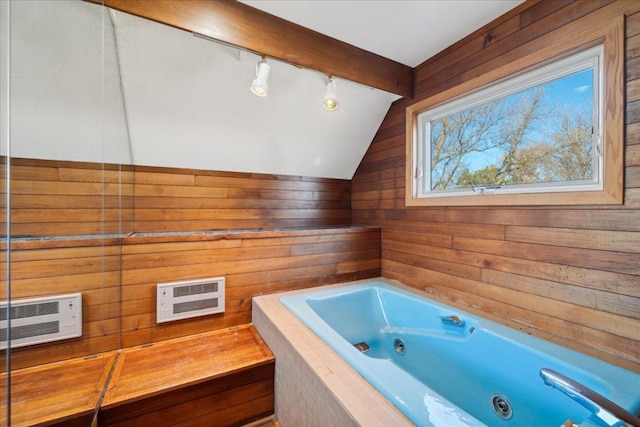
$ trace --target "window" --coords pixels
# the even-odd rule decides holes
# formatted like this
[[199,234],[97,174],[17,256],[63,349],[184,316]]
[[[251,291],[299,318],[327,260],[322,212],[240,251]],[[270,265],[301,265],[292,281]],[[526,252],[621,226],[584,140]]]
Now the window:
[[602,100],[599,89],[600,68],[602,48],[597,47],[424,112],[418,114],[418,195],[425,196],[465,195],[474,192],[512,192],[555,191],[601,189],[601,174],[599,145],[601,125],[599,120]]
[[509,205],[622,203],[622,93],[618,82],[623,80],[615,66],[622,56],[614,47],[611,39],[614,33],[621,38],[618,29],[605,31],[605,35],[581,49],[571,46],[568,53],[557,54],[553,60],[534,55],[522,59],[520,63],[541,62],[545,65],[514,70],[512,64],[492,75],[505,75],[473,92],[465,89],[481,81],[482,77],[458,88],[445,93],[408,108],[407,115],[412,131],[408,133],[409,157],[407,172],[407,205]]

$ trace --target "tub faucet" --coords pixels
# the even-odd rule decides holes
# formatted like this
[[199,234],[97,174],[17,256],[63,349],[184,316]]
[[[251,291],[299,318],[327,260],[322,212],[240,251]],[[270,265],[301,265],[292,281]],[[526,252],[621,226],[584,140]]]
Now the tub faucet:
[[545,368],[540,369],[540,376],[545,384],[559,390],[586,408],[601,420],[610,426],[627,426],[640,427],[640,419],[608,399],[587,387],[551,369]]
[[455,315],[451,315],[449,316],[440,316],[441,321],[444,325],[445,324],[461,327],[465,327],[465,321],[459,317]]

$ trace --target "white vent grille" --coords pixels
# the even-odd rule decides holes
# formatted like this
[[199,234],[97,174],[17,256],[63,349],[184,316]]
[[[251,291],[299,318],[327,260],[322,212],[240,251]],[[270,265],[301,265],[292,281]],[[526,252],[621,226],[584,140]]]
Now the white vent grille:
[[183,319],[224,312],[225,308],[225,281],[224,277],[218,277],[192,281],[175,282],[157,285],[157,323],[161,323],[170,321]]
[[8,319],[11,319],[11,331],[10,335],[12,348],[43,343],[82,336],[82,295],[78,293],[58,296],[11,301],[10,308],[7,302],[0,302],[0,349],[6,349],[8,337]]

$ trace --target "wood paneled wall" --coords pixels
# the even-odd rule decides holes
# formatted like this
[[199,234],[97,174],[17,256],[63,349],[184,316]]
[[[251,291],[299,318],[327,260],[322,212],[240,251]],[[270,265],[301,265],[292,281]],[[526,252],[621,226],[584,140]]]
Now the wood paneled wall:
[[[12,355],[14,369],[60,360],[105,352],[119,348],[120,341],[120,248],[116,238],[105,239],[97,237],[92,239],[66,239],[61,241],[43,240],[17,242],[12,245],[11,258],[11,300],[81,292],[82,296],[83,334],[82,338],[64,341],[59,344],[46,344],[14,349]],[[2,242],[0,268],[3,274],[0,284],[0,299],[6,300],[7,282],[4,274],[7,270],[6,259],[6,243]],[[4,362],[5,353],[1,352],[0,359]],[[3,362],[0,368],[4,371],[6,365]]]
[[[11,171],[12,299],[78,292],[83,293],[83,337],[59,343],[14,349],[12,356],[14,369],[202,332],[250,322],[251,296],[259,294],[380,276],[380,229],[351,228],[350,181],[283,176],[142,167],[124,171],[118,166],[19,159],[12,159]],[[155,286],[159,283],[218,276],[227,277],[226,314],[157,325],[155,321]],[[6,242],[0,242],[0,299],[6,297]]]
[[[579,342],[625,360],[640,362],[640,3],[632,1],[570,1],[543,0],[527,2],[427,61],[416,68],[415,99],[398,101],[390,110],[352,181],[353,224],[382,226],[382,274],[420,289],[537,329]],[[561,39],[563,26],[576,20],[586,26],[621,15],[626,15],[626,135],[625,202],[623,206],[465,208],[461,207],[405,208],[405,110],[407,106],[468,80],[519,55],[527,44],[556,29]]]
[[[380,272],[380,229],[362,228],[336,228],[322,230],[227,233],[178,237],[132,237],[124,239],[122,273],[122,345],[126,347],[251,322],[251,296],[378,276]],[[226,276],[226,312],[222,315],[216,315],[159,325],[155,325],[155,285],[159,283],[219,276]]]
[[[11,159],[11,237],[51,237],[141,233],[243,229],[272,229],[279,228],[342,226],[351,224],[351,194],[350,181],[342,180],[289,176],[144,167],[125,166],[23,159]],[[0,221],[6,221],[6,211],[1,210]],[[2,193],[6,186],[3,178],[0,182]],[[2,165],[0,177],[5,178],[5,169]]]
[[[133,200],[132,167],[116,165],[74,162],[48,161],[25,159],[12,159],[10,172],[11,176],[11,237],[32,237],[45,236],[49,237],[124,234],[132,232]],[[4,198],[6,173],[5,164],[7,159],[3,158],[0,170],[0,189]],[[4,208],[0,214],[0,221],[6,222],[6,212]]]
[[220,172],[142,167],[136,166],[134,175],[135,185],[135,203],[134,232],[197,231],[217,229],[268,229],[298,227],[342,226],[351,224],[351,181],[291,176]]

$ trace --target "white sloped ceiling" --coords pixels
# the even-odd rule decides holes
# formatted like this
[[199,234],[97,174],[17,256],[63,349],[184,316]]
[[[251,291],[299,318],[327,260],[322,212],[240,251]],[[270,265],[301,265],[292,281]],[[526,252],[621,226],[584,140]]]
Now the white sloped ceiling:
[[[0,62],[3,66],[0,76],[2,83],[2,108],[9,100],[11,144],[4,140],[6,120],[0,120],[2,127],[0,154],[25,158],[131,164],[131,157],[113,31],[108,13],[104,8],[78,0],[55,0],[51,1],[0,1],[0,16],[2,23]],[[10,94],[3,91],[10,83]],[[2,118],[8,117],[3,110]]]
[[[11,34],[4,34],[1,54],[4,65],[10,57],[11,91],[11,155],[15,157],[132,164],[138,165],[351,179],[396,95],[337,78],[338,110],[327,113],[321,105],[328,76],[272,60],[268,97],[259,99],[249,91],[259,56],[197,37],[189,33],[79,0],[42,0],[11,3]],[[390,23],[389,34],[401,34],[393,17],[378,14],[377,18]],[[328,8],[325,12],[343,13],[333,3],[315,2]],[[522,0],[505,0],[508,4],[492,12],[498,14]],[[8,2],[3,2],[2,20],[9,19]],[[423,3],[408,2],[406,6],[422,7]],[[4,155],[8,150],[3,141],[0,150]],[[362,32],[358,26],[349,24],[356,33]],[[265,2],[282,6],[289,2]],[[9,73],[0,73],[5,82]],[[450,5],[445,0],[437,5]]]
[[185,32],[122,13],[115,13],[116,39],[134,163],[144,165],[347,179],[351,178],[391,104],[398,96],[346,81],[337,80],[339,107],[335,112],[327,112],[321,107],[327,76],[270,59],[269,95],[263,99],[254,95],[249,90],[259,56],[197,37]]
[[511,9],[524,2],[523,0],[326,0],[241,0],[242,3],[366,50],[409,66],[414,67]]

